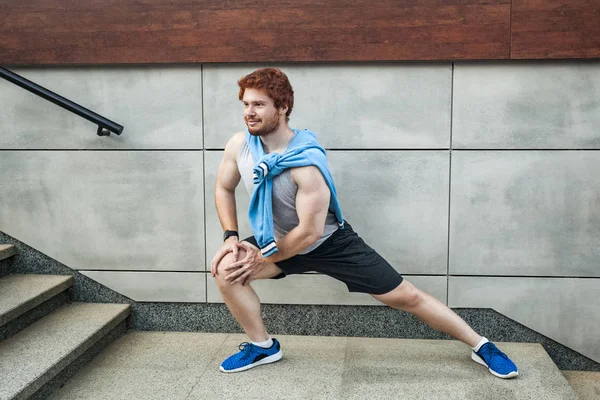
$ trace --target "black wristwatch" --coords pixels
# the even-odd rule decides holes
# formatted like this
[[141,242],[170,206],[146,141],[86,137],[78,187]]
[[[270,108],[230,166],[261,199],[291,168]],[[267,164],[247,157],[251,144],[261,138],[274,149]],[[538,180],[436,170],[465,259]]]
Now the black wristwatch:
[[223,241],[227,240],[229,237],[234,236],[238,237],[239,239],[239,235],[237,231],[231,230],[226,230],[223,235]]

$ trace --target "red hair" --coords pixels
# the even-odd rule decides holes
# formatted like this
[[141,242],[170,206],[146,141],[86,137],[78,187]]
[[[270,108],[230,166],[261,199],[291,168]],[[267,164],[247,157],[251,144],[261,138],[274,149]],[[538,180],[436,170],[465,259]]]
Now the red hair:
[[286,119],[288,122],[294,103],[294,93],[291,85],[286,75],[281,70],[274,68],[261,68],[241,78],[238,82],[240,88],[239,93],[239,100],[242,100],[246,89],[255,89],[264,90],[269,97],[274,101],[274,106],[278,109],[287,106]]

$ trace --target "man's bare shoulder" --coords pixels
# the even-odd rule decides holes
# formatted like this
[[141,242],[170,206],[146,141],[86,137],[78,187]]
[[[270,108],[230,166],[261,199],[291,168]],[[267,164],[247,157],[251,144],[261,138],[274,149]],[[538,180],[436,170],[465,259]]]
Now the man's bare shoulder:
[[239,132],[235,133],[228,141],[225,148],[225,151],[229,153],[236,154],[240,151],[245,142],[245,134],[244,130]]
[[308,183],[314,183],[315,181],[319,181],[318,183],[325,182],[321,172],[317,166],[311,165],[307,166],[290,168],[290,174],[293,181],[299,186]]

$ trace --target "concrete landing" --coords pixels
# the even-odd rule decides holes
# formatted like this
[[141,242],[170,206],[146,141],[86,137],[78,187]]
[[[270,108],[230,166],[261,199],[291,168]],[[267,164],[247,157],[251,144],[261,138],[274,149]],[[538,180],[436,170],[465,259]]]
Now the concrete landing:
[[560,372],[540,345],[527,343],[503,343],[498,346],[509,354],[521,370],[517,379],[502,380],[493,376],[483,367],[470,360],[470,348],[458,341],[291,336],[272,335],[281,341],[284,356],[281,361],[236,374],[224,374],[217,370],[222,360],[236,351],[238,344],[247,339],[244,335],[222,334],[154,332],[130,332],[109,346],[51,397],[52,400],[67,399],[297,399],[390,399],[394,398],[431,400],[442,399],[512,399],[577,400],[576,395]]

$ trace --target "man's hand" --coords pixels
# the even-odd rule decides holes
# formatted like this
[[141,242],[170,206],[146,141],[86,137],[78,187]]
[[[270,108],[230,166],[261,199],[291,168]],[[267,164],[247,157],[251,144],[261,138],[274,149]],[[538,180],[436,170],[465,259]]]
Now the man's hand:
[[233,262],[236,262],[238,260],[238,256],[239,248],[242,246],[236,236],[231,236],[225,241],[221,247],[217,252],[211,262],[211,273],[213,277],[219,273],[217,269],[218,265],[224,256],[231,252],[233,253]]
[[230,265],[223,268],[226,271],[231,273],[225,276],[225,280],[230,280],[232,285],[233,284],[240,282],[244,285],[249,282],[251,277],[262,269],[264,265],[264,259],[259,249],[252,245],[246,242],[241,242],[237,244],[246,251],[246,255],[243,259],[238,261],[236,260]]

